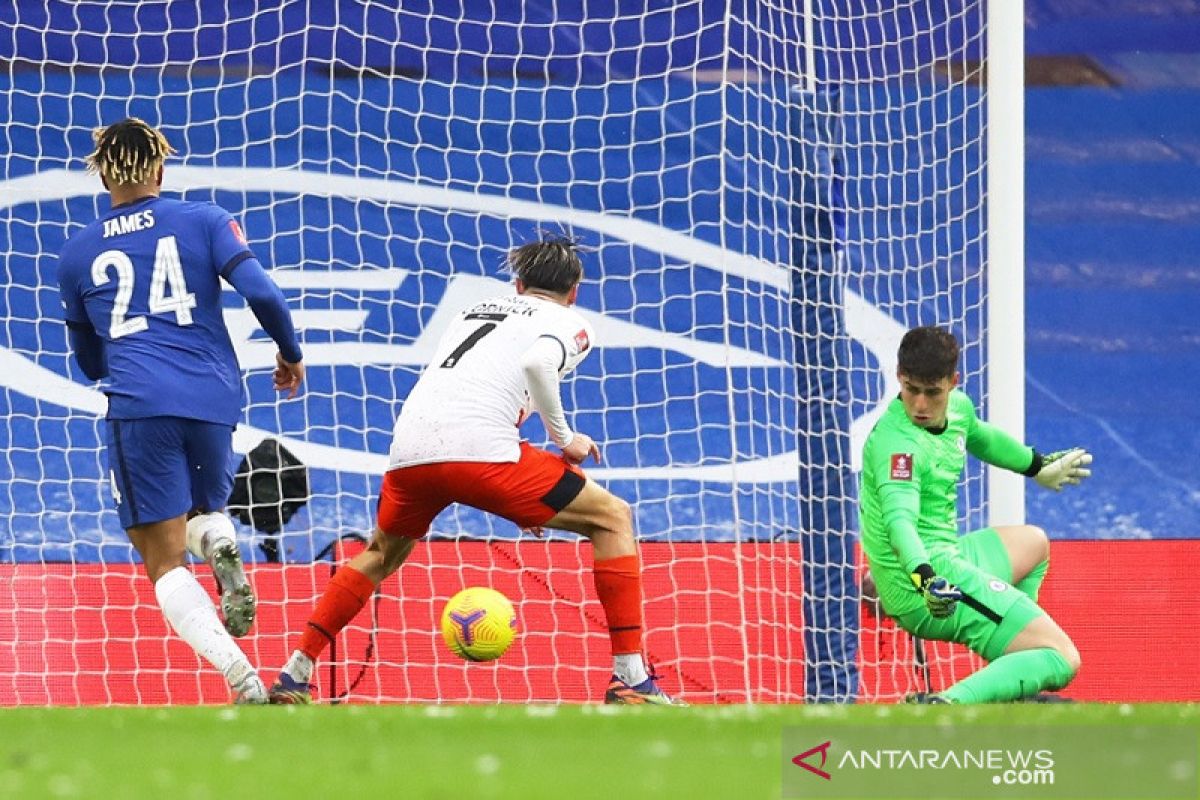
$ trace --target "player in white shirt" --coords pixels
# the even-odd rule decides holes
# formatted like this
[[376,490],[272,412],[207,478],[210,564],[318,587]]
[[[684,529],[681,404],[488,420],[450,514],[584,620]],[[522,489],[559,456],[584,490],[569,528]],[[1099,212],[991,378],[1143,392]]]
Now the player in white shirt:
[[[580,466],[589,455],[599,463],[601,450],[591,437],[570,427],[563,412],[559,384],[592,350],[594,333],[574,308],[583,271],[576,247],[570,239],[551,237],[515,248],[507,259],[515,278],[515,292],[476,303],[461,311],[443,337],[432,360],[406,400],[396,422],[373,538],[368,548],[336,571],[310,618],[298,645],[270,692],[272,703],[310,703],[315,661],[337,633],[357,615],[381,581],[399,568],[437,515],[451,503],[462,503],[501,516],[538,535],[546,527],[576,532],[593,544],[595,587],[609,626],[614,666],[604,702],[632,704],[674,704],[647,671],[642,655],[641,569],[629,505],[584,475]],[[519,426],[536,410],[561,454],[541,450],[520,439]]]
[[445,461],[514,462],[520,459],[519,427],[536,408],[556,445],[565,450],[574,436],[564,416],[558,388],[559,379],[566,376],[590,353],[593,334],[590,325],[572,308],[562,305],[543,290],[520,289],[516,292],[473,304],[458,314],[441,340],[432,361],[404,403],[394,429],[388,469]]

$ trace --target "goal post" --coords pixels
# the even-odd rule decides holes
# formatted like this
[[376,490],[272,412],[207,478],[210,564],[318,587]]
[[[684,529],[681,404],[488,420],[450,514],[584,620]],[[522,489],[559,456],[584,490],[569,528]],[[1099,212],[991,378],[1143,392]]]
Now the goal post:
[[[1022,426],[1020,180],[1020,3],[980,0],[850,4],[833,0],[575,4],[334,2],[323,4],[81,0],[0,10],[11,36],[0,37],[0,246],[8,265],[0,305],[0,704],[226,702],[228,692],[168,630],[112,507],[101,441],[105,396],[70,363],[56,288],[55,257],[65,239],[108,207],[98,180],[82,170],[92,128],[132,114],[161,127],[180,155],[166,163],[165,193],[220,204],[235,216],[292,307],[310,369],[302,399],[280,403],[269,386],[275,350],[240,297],[225,291],[225,318],[245,374],[249,405],[234,438],[239,458],[270,437],[302,466],[306,493],[268,533],[240,524],[238,531],[261,613],[243,647],[268,678],[282,663],[335,565],[370,529],[393,419],[451,315],[461,306],[505,289],[504,252],[546,229],[572,231],[587,247],[580,309],[596,329],[597,349],[563,388],[571,422],[600,441],[606,460],[587,471],[633,505],[645,569],[646,651],[668,686],[693,702],[894,701],[914,685],[903,642],[860,611],[854,492],[860,443],[894,390],[894,348],[907,325],[945,323],[964,339],[964,382],[992,419],[1019,434]],[[531,541],[506,522],[458,506],[437,518],[429,538],[339,639],[319,679],[322,695],[360,702],[590,701],[603,695],[609,643],[590,580],[591,548],[566,534]],[[441,604],[467,585],[490,585],[514,599],[522,634],[494,665],[465,665],[439,645]],[[970,472],[961,505],[964,528],[1019,508],[1019,483]],[[960,674],[963,655],[931,648],[927,659],[935,676]]]
[[[988,3],[986,90],[988,98],[987,135],[987,274],[988,320],[986,340],[988,354],[987,419],[1020,439],[1025,433],[1024,218],[1025,157],[1024,96],[1024,2],[993,2]],[[1022,476],[994,467],[989,469],[987,491],[989,525],[1025,523],[1025,481]]]

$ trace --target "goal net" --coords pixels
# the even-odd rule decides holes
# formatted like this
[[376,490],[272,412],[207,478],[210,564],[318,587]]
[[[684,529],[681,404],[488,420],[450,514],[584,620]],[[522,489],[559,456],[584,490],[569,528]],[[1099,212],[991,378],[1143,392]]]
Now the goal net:
[[[605,461],[588,472],[634,506],[645,570],[646,652],[668,687],[693,702],[892,701],[925,679],[947,682],[971,666],[961,653],[931,648],[918,665],[909,640],[864,611],[859,597],[854,488],[860,442],[894,389],[894,347],[907,325],[946,323],[965,341],[965,388],[991,412],[999,408],[989,317],[1020,328],[1020,307],[995,310],[997,249],[988,239],[995,143],[989,141],[988,2],[901,3],[738,0],[650,4],[634,13],[626,3],[394,3],[78,2],[2,10],[0,180],[0,245],[8,263],[0,309],[0,704],[226,702],[224,683],[168,631],[112,506],[100,433],[107,401],[70,360],[55,281],[56,254],[66,238],[109,206],[98,180],[82,171],[92,128],[132,114],[159,126],[180,153],[166,165],[165,194],[219,203],[239,219],[253,249],[284,291],[302,336],[309,378],[300,399],[279,402],[270,388],[274,348],[238,295],[225,292],[225,316],[245,374],[249,405],[234,439],[239,458],[269,438],[296,458],[290,471],[253,464],[238,533],[260,600],[260,616],[243,645],[268,682],[283,662],[336,564],[369,534],[393,419],[449,318],[465,303],[505,289],[504,252],[546,230],[571,232],[589,248],[579,308],[595,327],[598,348],[563,389],[572,423],[601,442]],[[601,697],[609,669],[608,639],[591,583],[591,547],[566,534],[535,541],[505,521],[454,506],[337,642],[316,677],[322,697],[362,701],[587,701]],[[514,599],[522,630],[515,646],[494,665],[463,664],[441,646],[437,623],[445,599],[469,585],[490,585]],[[964,526],[982,524],[996,490],[981,471],[971,473],[961,503]],[[1019,259],[1004,274],[1020,288]],[[546,441],[538,422],[525,435]]]

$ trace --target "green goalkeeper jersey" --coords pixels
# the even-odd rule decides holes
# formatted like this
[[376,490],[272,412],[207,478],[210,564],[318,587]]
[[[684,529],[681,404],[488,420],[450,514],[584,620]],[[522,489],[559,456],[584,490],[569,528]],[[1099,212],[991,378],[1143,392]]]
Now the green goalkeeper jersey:
[[948,397],[946,426],[936,434],[911,423],[899,398],[894,399],[865,442],[859,501],[863,548],[885,610],[894,617],[923,605],[909,576],[918,565],[929,562],[937,572],[939,562],[957,552],[957,485],[963,473],[967,452],[988,463],[1022,473],[1032,464],[1033,450],[977,417],[973,401],[959,389]]

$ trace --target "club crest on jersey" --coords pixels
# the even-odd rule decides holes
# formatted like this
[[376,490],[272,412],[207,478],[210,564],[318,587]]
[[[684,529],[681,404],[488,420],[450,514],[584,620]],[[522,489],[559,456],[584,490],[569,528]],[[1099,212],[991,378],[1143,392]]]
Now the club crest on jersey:
[[956,440],[956,444],[959,451],[964,452],[966,451],[966,447],[965,436],[959,435]]
[[586,329],[582,329],[575,334],[574,339],[578,352],[583,353],[590,347],[590,341]]
[[234,220],[230,220],[229,226],[236,239],[243,244],[247,244],[247,240],[243,232],[238,223]]
[[913,458],[912,454],[901,453],[891,454],[890,471],[890,480],[912,480],[912,472]]

